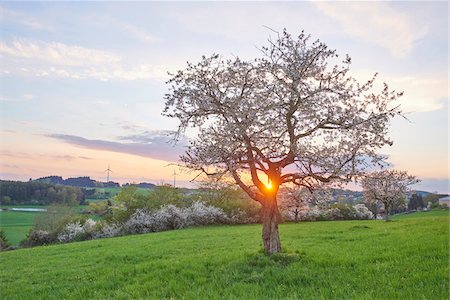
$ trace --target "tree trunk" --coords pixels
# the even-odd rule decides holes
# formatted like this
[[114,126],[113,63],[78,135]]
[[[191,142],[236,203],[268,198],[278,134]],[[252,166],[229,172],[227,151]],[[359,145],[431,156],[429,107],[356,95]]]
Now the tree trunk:
[[294,219],[296,223],[298,222],[298,218],[299,210],[296,209],[294,213],[295,213],[295,219]]
[[385,221],[389,221],[389,216],[390,210],[389,209],[385,207],[385,214],[384,219]]
[[267,198],[263,206],[262,217],[263,226],[262,231],[262,236],[264,249],[266,254],[271,255],[277,253],[281,251],[281,245],[280,241],[278,228],[278,224],[280,217],[277,205],[276,198]]

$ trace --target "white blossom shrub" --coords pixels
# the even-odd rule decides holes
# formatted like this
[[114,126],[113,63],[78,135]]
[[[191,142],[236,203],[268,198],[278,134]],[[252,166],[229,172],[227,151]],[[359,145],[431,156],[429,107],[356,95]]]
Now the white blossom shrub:
[[[315,206],[311,208],[306,212],[299,212],[298,217],[299,220],[308,221],[334,220],[346,220],[369,219],[373,219],[373,215],[371,211],[363,204],[358,204],[354,206],[339,205],[335,207],[327,208],[326,209]],[[285,214],[286,220],[292,221],[293,216],[290,214]]]
[[323,215],[323,219],[328,220],[340,220],[344,219],[344,217],[340,209],[338,208],[329,208],[331,209],[327,209],[323,210],[322,217]]
[[65,243],[77,240],[81,240],[84,234],[85,234],[85,230],[83,226],[80,222],[77,222],[73,223],[67,223],[62,232],[58,233],[57,238],[58,242],[63,242]]
[[137,209],[123,225],[123,230],[128,233],[146,233],[154,231],[155,227],[155,223],[156,221],[153,214],[149,212],[145,209]]
[[258,219],[249,215],[245,210],[237,209],[232,212],[232,213],[227,219],[228,223],[231,224],[248,224],[257,223],[258,221]]
[[124,231],[128,233],[144,233],[168,230],[183,228],[190,226],[196,226],[212,224],[225,223],[230,221],[222,209],[211,206],[207,206],[202,202],[195,202],[189,207],[183,208],[179,208],[173,205],[167,205],[152,213],[144,209],[137,209],[123,225]]
[[162,207],[153,214],[154,222],[154,231],[159,231],[175,229],[183,228],[188,226],[188,221],[187,221],[189,217],[188,213],[189,213],[187,209],[179,208],[173,205],[167,205]]
[[322,215],[322,211],[316,206],[315,207],[307,212],[305,216],[304,215],[305,220],[312,221],[316,221],[321,219]]
[[373,219],[373,213],[363,204],[358,204],[354,206],[354,208],[356,211],[356,215],[358,219]]
[[95,228],[97,224],[97,222],[91,219],[87,219],[83,225],[84,230],[87,231],[91,231],[95,230]]
[[93,235],[93,239],[114,237],[123,235],[123,229],[122,225],[113,223],[107,224],[109,223],[105,223],[101,224],[100,229],[95,231]]
[[224,223],[228,223],[228,218],[222,209],[212,206],[207,206],[202,202],[194,202],[189,208],[185,208],[187,217],[187,222],[189,226],[194,226],[214,224]]

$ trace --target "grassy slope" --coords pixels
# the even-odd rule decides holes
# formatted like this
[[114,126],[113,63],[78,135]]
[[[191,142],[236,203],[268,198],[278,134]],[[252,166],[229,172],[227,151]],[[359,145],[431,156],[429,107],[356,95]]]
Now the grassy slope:
[[400,217],[394,222],[364,221],[323,222],[280,225],[281,238],[288,253],[269,258],[260,253],[260,225],[207,227],[43,247],[0,253],[0,264],[1,298],[55,298],[169,298],[214,299],[240,298],[247,299],[281,298],[394,299],[449,299],[449,278],[448,271],[449,231],[448,212],[438,211]]

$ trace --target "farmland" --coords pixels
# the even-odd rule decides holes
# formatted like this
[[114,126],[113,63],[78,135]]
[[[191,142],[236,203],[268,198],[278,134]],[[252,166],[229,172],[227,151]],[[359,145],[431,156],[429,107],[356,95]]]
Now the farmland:
[[[9,241],[13,245],[18,245],[26,236],[32,226],[33,226],[36,215],[41,213],[39,212],[22,212],[4,211],[0,211],[0,227],[5,233]],[[108,198],[112,198],[120,192],[122,188],[95,188],[97,194],[104,195],[104,199],[86,199],[87,202],[95,202],[104,201]],[[48,206],[38,205],[2,205],[0,208],[45,208]],[[146,195],[152,191],[150,189],[142,188],[138,188],[137,192],[142,195]],[[78,208],[80,211],[87,208],[87,205],[79,205]]]
[[18,250],[1,253],[2,268],[0,272],[0,280],[3,284],[1,298],[44,298],[49,299],[72,298],[149,298],[227,299],[232,298],[255,299],[268,298],[365,299],[369,298],[390,299],[449,299],[449,270],[448,263],[449,239],[449,224],[448,211],[434,211],[395,217],[393,222],[373,221],[342,221],[283,224],[279,227],[285,252],[268,257],[260,252],[260,225],[214,226],[180,230]]

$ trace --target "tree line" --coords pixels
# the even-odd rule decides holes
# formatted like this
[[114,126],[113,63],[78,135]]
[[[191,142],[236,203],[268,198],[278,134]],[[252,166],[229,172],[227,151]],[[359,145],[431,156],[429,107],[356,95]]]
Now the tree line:
[[84,204],[85,198],[85,194],[81,188],[68,186],[56,185],[40,182],[31,181],[27,182],[13,181],[2,181],[0,183],[0,204],[5,205],[46,205],[54,203],[75,205],[78,204]]

